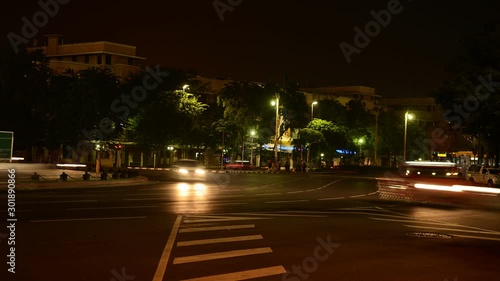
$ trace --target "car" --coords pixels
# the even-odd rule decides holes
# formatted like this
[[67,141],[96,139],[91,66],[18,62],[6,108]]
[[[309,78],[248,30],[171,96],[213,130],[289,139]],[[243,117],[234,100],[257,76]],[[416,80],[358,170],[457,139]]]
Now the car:
[[190,159],[178,159],[174,164],[171,169],[172,173],[174,179],[181,181],[206,181],[206,170],[202,163],[196,160]]
[[472,166],[468,169],[467,174],[467,178],[471,183],[475,183],[486,184],[491,187],[500,185],[500,168],[494,168],[486,166],[476,165],[478,166]]

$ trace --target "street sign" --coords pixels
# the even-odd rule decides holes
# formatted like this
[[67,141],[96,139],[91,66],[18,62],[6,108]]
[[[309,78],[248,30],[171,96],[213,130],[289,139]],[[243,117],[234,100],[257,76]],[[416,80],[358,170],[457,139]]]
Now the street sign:
[[13,151],[14,134],[13,132],[5,131],[0,131],[0,160],[11,160]]

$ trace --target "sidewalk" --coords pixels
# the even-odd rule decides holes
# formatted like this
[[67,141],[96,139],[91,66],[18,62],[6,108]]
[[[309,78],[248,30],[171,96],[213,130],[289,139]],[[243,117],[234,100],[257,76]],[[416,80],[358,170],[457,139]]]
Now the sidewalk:
[[[84,171],[65,169],[60,169],[53,165],[22,163],[0,163],[0,191],[6,191],[8,188],[8,178],[11,173],[7,170],[15,169],[15,190],[44,190],[57,189],[90,187],[101,187],[125,185],[144,184],[148,182],[148,177],[138,176],[127,178],[112,179],[110,173],[107,180],[101,180],[99,176],[94,172],[89,174],[91,180],[83,180]],[[67,174],[67,181],[61,181],[60,177],[62,173]],[[35,173],[39,176],[38,180],[31,179]]]

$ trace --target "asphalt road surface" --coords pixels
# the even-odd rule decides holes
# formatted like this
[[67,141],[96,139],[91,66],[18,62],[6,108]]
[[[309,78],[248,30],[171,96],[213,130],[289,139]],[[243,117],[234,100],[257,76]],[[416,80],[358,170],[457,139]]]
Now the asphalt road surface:
[[[297,174],[213,174],[206,183],[172,182],[160,172],[150,175],[153,181],[144,185],[35,191],[16,191],[16,230],[8,229],[7,194],[1,193],[2,207],[0,211],[4,226],[0,230],[2,269],[1,280],[30,281],[116,281],[239,280],[404,281],[500,281],[500,199],[488,197],[482,207],[437,205],[381,200],[377,192],[377,182],[374,178],[327,175]],[[15,273],[9,272],[12,253],[8,242],[15,240]]]

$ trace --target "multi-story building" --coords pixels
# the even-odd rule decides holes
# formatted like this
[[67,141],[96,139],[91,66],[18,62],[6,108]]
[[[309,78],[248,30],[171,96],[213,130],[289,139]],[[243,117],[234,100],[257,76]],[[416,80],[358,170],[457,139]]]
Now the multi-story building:
[[104,66],[109,67],[114,74],[123,79],[131,73],[138,71],[145,65],[145,58],[136,55],[136,47],[128,45],[104,41],[80,43],[65,44],[61,35],[55,34],[51,35],[46,35],[46,40],[43,40],[42,45],[39,41],[34,41],[33,46],[28,50],[42,50],[43,54],[49,59],[49,66],[53,69],[55,73],[61,73],[67,69],[78,71],[92,67]]
[[340,87],[318,87],[302,88],[300,89],[304,94],[306,98],[306,103],[311,104],[316,101],[327,100],[337,100],[343,105],[347,104],[350,100],[355,99],[361,100],[365,103],[367,110],[372,110],[380,105],[381,96],[376,94],[374,88],[363,86],[344,86]]

